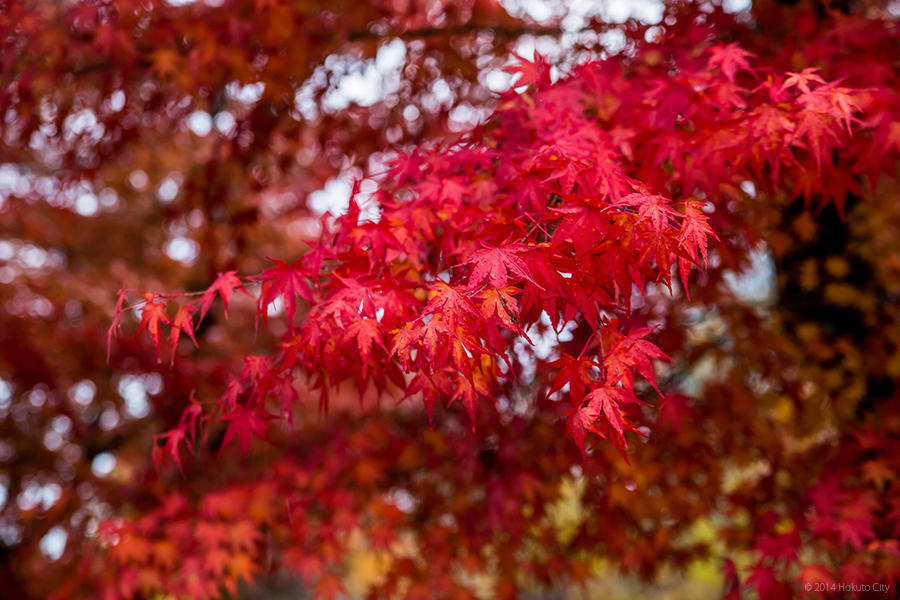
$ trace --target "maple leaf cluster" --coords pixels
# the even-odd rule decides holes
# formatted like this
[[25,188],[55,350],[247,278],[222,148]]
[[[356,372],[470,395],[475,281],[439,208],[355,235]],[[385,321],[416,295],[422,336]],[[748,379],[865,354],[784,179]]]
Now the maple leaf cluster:
[[[713,154],[731,181],[754,181],[777,188],[811,168],[818,174],[858,123],[857,91],[828,83],[812,70],[738,84],[737,69],[751,72],[748,53],[733,46],[714,46],[687,64],[674,63],[680,77],[629,78],[609,60],[580,64],[569,78],[552,85],[547,77],[522,94],[509,93],[491,121],[448,146],[397,154],[373,197],[381,211],[377,220],[361,220],[357,196],[301,257],[245,279],[260,283],[258,310],[266,321],[270,304],[280,299],[288,326],[275,356],[252,357],[210,411],[229,425],[226,435],[248,449],[253,434],[263,436],[271,400],[288,420],[298,396],[292,384],[299,371],[311,378],[325,408],[329,389],[349,378],[360,391],[399,398],[420,395],[431,416],[436,406],[462,404],[475,427],[478,401],[497,401],[519,375],[511,357],[514,345],[545,317],[556,333],[575,320],[594,332],[579,353],[580,368],[553,371],[573,358],[566,354],[540,368],[555,379],[549,394],[568,388],[569,431],[584,454],[585,431],[611,438],[624,451],[624,430],[637,430],[623,413],[642,402],[634,395],[635,371],[655,387],[652,361],[667,356],[645,338],[653,327],[621,331],[618,319],[631,317],[632,296],[658,282],[673,292],[672,272],[677,271],[687,296],[691,266],[706,268],[709,238],[715,236],[703,209],[723,201],[721,173],[708,167]],[[165,324],[170,326],[173,353],[181,330],[192,335],[193,313],[205,314],[217,293],[228,303],[235,287],[245,288],[234,272],[227,272],[199,297],[181,304],[173,321],[166,314],[168,295],[146,292],[139,331],[146,329],[159,352]],[[633,108],[596,116],[592,103],[614,84],[618,101]],[[828,199],[821,183],[809,182],[803,192]],[[309,307],[298,320],[298,301]]]
[[[874,1],[853,15],[813,2],[791,7],[764,0],[735,16],[714,5],[668,2],[658,23],[589,21],[575,45],[529,56],[502,40],[553,31],[512,17],[492,2],[318,5],[275,1],[212,4],[90,3],[38,10],[16,1],[3,18],[3,67],[13,82],[0,93],[7,124],[0,156],[35,180],[0,206],[21,260],[8,303],[11,326],[0,341],[33,340],[2,356],[0,375],[15,382],[18,412],[0,405],[14,441],[44,427],[90,459],[113,451],[123,465],[106,484],[87,467],[55,467],[71,485],[51,511],[27,507],[57,456],[16,473],[16,526],[44,534],[61,514],[82,556],[62,560],[78,577],[32,586],[60,598],[218,597],[281,571],[295,574],[316,597],[475,597],[478,578],[487,577],[495,597],[514,597],[527,587],[588,583],[598,558],[649,581],[665,567],[714,560],[723,570],[723,595],[734,598],[750,587],[762,598],[795,597],[810,583],[900,581],[897,386],[900,369],[900,257],[896,167],[900,152],[900,36],[888,10]],[[398,88],[373,104],[336,109],[332,91],[345,56],[379,61],[395,36],[405,47]],[[155,235],[104,271],[69,248],[100,252],[117,219],[88,214],[97,229],[80,233],[71,215],[86,212],[85,182],[108,186],[109,210],[128,202],[118,238]],[[85,301],[64,306],[63,349],[83,348],[84,360],[52,358],[39,300],[77,295]],[[349,181],[347,205],[335,215],[312,216],[303,199],[331,178]],[[737,291],[736,275],[762,256],[773,266],[772,291],[755,302]],[[195,235],[202,268],[177,267],[156,255]],[[362,591],[350,584],[359,539],[380,570]],[[505,61],[512,88],[491,96],[478,83],[485,67]],[[441,81],[458,107],[484,107],[484,119],[461,125],[437,98]],[[555,508],[564,489],[577,489],[578,517],[561,525]],[[119,422],[152,387],[153,421]],[[91,287],[90,278],[121,286],[114,304]],[[63,248],[39,260],[21,239]],[[39,571],[47,561],[31,557],[13,568]],[[696,533],[704,521],[716,524],[714,540]]]

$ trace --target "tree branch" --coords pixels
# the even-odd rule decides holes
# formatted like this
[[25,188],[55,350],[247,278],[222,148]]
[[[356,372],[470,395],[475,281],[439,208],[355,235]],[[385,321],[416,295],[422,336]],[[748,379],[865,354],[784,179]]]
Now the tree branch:
[[449,27],[425,27],[417,29],[412,29],[402,32],[391,32],[380,34],[370,31],[361,31],[351,32],[348,37],[348,41],[358,41],[366,39],[396,37],[403,39],[419,39],[444,35],[462,35],[474,33],[492,33],[499,37],[518,37],[524,35],[546,35],[557,36],[566,33],[561,27],[512,27],[471,23],[467,23]]

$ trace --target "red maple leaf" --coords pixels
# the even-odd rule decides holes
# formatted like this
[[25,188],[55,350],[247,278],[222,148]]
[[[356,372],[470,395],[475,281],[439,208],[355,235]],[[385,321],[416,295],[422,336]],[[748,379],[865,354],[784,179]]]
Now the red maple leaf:
[[505,327],[522,335],[526,340],[531,341],[527,334],[522,330],[519,324],[519,310],[517,301],[510,295],[519,291],[511,286],[500,288],[487,288],[480,294],[481,300],[480,312],[487,322],[499,322]]
[[216,279],[203,294],[200,301],[201,314],[200,319],[202,320],[213,302],[217,293],[222,297],[226,318],[228,314],[228,307],[235,289],[242,291],[246,294],[249,295],[235,271],[231,270],[223,273],[219,273]]
[[259,312],[267,321],[268,315],[267,307],[279,297],[283,298],[284,308],[289,324],[292,328],[296,311],[297,296],[306,300],[313,300],[312,290],[307,278],[313,275],[307,268],[306,261],[302,258],[290,263],[274,259],[270,259],[276,264],[256,277],[263,282],[259,298]]
[[713,231],[708,224],[708,217],[701,211],[702,203],[690,201],[685,203],[685,212],[678,240],[679,246],[683,248],[694,262],[699,265],[701,255],[703,267],[707,268],[707,237],[711,236],[718,240],[718,236]]
[[476,250],[465,264],[475,264],[469,280],[468,291],[473,291],[479,289],[488,283],[495,288],[501,288],[507,285],[508,277],[508,272],[532,283],[538,285],[532,278],[530,271],[526,262],[517,255],[530,249],[526,244],[513,243],[498,247]]
[[785,565],[791,564],[797,561],[799,549],[802,543],[799,533],[795,528],[794,530],[777,535],[770,535],[764,534],[757,537],[756,541],[755,548],[762,556],[769,557]]
[[586,398],[591,414],[595,412],[599,415],[603,415],[612,428],[620,438],[624,437],[623,429],[624,425],[620,408],[619,403],[623,398],[623,393],[621,388],[613,388],[603,387],[601,388],[596,388],[590,392]]
[[586,457],[586,449],[585,445],[586,437],[586,430],[596,420],[599,415],[599,407],[595,405],[587,405],[573,407],[564,414],[569,417],[566,424],[566,434],[572,436],[575,443],[581,452],[583,457]]
[[746,579],[747,584],[755,587],[760,598],[779,600],[787,600],[793,597],[790,587],[777,579],[775,569],[771,566],[756,564],[751,569],[751,575]]
[[452,405],[457,399],[461,400],[468,414],[470,420],[472,433],[475,433],[476,420],[475,413],[477,406],[478,394],[471,382],[465,377],[459,376],[456,381],[455,390],[449,401],[448,405]]
[[262,408],[250,408],[239,404],[230,412],[221,417],[220,421],[229,423],[222,445],[223,448],[236,438],[243,453],[248,453],[254,436],[266,440],[267,429],[264,419],[271,417]]
[[781,87],[781,92],[792,87],[797,87],[803,94],[812,94],[810,84],[815,83],[823,85],[827,83],[818,73],[819,67],[808,67],[799,72],[789,72],[787,77]]
[[373,345],[377,345],[387,352],[387,349],[384,344],[381,328],[377,320],[373,319],[359,319],[348,327],[345,334],[345,339],[355,339],[362,363],[363,373],[364,378],[369,362],[369,358]]
[[429,291],[430,300],[423,311],[424,315],[433,314],[440,314],[449,323],[453,325],[474,316],[478,317],[479,313],[471,299],[455,287],[440,281],[436,281]]
[[670,200],[662,196],[643,193],[633,193],[625,196],[614,202],[613,206],[632,206],[637,208],[640,219],[638,223],[646,222],[657,235],[657,240],[666,231],[671,228],[671,222],[678,215],[670,204]]
[[753,72],[747,59],[755,55],[740,48],[737,43],[726,44],[719,44],[709,48],[710,57],[708,63],[710,67],[718,67],[722,73],[730,81],[734,81],[738,70],[741,69],[752,73]]
[[514,76],[518,74],[520,76],[512,83],[516,87],[526,86],[535,83],[538,87],[550,83],[550,64],[540,55],[534,50],[532,59],[529,60],[517,54],[513,54],[517,61],[503,69]]
[[172,322],[172,328],[170,332],[169,339],[171,355],[170,362],[170,367],[174,364],[176,348],[180,335],[182,331],[188,335],[196,347],[198,346],[194,331],[192,314],[197,310],[196,306],[189,304],[183,304],[178,310]]
[[570,396],[574,399],[583,399],[587,389],[593,382],[592,371],[597,366],[595,362],[588,358],[575,358],[563,352],[559,358],[547,365],[558,370],[548,392],[552,393],[559,390],[568,384]]
[[121,315],[127,300],[127,290],[121,288],[117,293],[116,305],[112,322],[107,332],[107,363],[110,359],[112,340],[115,335],[121,328]]
[[181,472],[183,472],[183,467],[181,459],[181,450],[180,446],[187,443],[187,439],[185,430],[181,428],[175,428],[163,434],[160,434],[154,437],[154,443],[152,453],[152,460],[158,472],[163,462],[166,457],[171,458]]
[[150,335],[156,349],[157,361],[161,363],[161,323],[168,324],[172,324],[166,312],[166,306],[164,302],[156,302],[157,295],[150,293],[144,294],[145,301],[141,308],[141,322],[137,334],[139,334],[146,329]]
[[612,385],[624,380],[629,386],[633,385],[632,369],[636,369],[640,375],[659,391],[656,387],[653,360],[672,360],[656,346],[643,338],[653,331],[653,327],[645,327],[631,330],[628,335],[621,336],[612,346],[604,359],[603,365],[606,373],[606,383]]

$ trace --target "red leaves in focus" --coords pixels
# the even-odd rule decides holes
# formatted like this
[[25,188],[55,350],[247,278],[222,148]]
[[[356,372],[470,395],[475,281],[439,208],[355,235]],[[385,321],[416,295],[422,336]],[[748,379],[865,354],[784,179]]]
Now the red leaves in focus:
[[216,279],[204,293],[200,302],[200,319],[203,319],[213,302],[217,293],[221,296],[223,302],[226,318],[228,313],[228,307],[235,289],[238,289],[247,293],[241,281],[236,275],[236,271],[228,271],[224,273],[219,273]]
[[165,311],[166,307],[165,303],[156,301],[156,295],[151,293],[144,294],[145,303],[140,307],[141,315],[141,322],[137,332],[139,334],[146,329],[156,349],[157,360],[161,361],[160,349],[161,347],[162,324],[171,324],[172,322],[167,315]]
[[293,324],[297,303],[297,297],[307,300],[312,300],[312,289],[307,279],[313,274],[308,271],[303,258],[290,263],[272,258],[274,265],[256,277],[262,284],[259,299],[259,312],[266,321],[268,317],[268,306],[280,297],[283,301],[284,310],[290,324]]
[[[308,578],[318,598],[347,594],[334,566],[342,559],[340,535],[377,519],[354,504],[359,488],[382,502],[401,497],[392,510],[371,510],[389,522],[372,526],[372,538],[386,549],[407,520],[424,519],[444,488],[408,500],[393,471],[411,466],[421,481],[479,444],[478,458],[464,465],[479,477],[477,494],[463,489],[453,503],[482,502],[485,524],[512,536],[526,511],[516,495],[528,498],[528,511],[547,507],[539,474],[516,469],[531,457],[503,435],[537,423],[574,440],[563,452],[548,452],[547,469],[567,474],[581,456],[583,469],[605,468],[609,489],[592,488],[592,498],[621,508],[624,529],[636,531],[669,507],[653,503],[670,488],[687,515],[706,489],[735,474],[716,472],[693,478],[677,443],[707,461],[710,447],[735,453],[736,489],[722,494],[737,506],[753,506],[751,495],[781,490],[790,474],[762,451],[732,448],[765,428],[785,427],[800,406],[790,394],[814,395],[819,381],[778,381],[777,400],[754,406],[751,394],[770,385],[748,376],[731,381],[735,411],[758,410],[744,432],[719,440],[717,427],[691,427],[713,410],[675,391],[693,385],[708,354],[724,372],[719,347],[683,323],[708,308],[735,309],[715,306],[717,287],[747,261],[757,233],[740,211],[756,216],[760,203],[782,202],[783,190],[837,206],[862,189],[862,176],[887,170],[897,138],[887,92],[877,103],[873,91],[841,86],[797,54],[798,73],[770,63],[766,48],[709,42],[716,37],[697,25],[685,40],[661,29],[649,47],[630,37],[628,51],[576,65],[552,82],[550,62],[536,54],[508,66],[516,90],[503,94],[493,115],[471,132],[386,154],[387,173],[369,173],[353,182],[346,213],[321,219],[318,238],[304,240],[305,254],[246,277],[222,271],[202,293],[144,293],[138,334],[146,331],[158,357],[166,326],[172,362],[182,333],[198,345],[198,325],[220,297],[227,317],[235,290],[257,295],[256,316],[268,323],[272,303],[284,302],[280,340],[260,356],[245,356],[241,372],[204,404],[192,400],[176,427],[156,437],[154,464],[172,460],[180,471],[208,428],[218,427],[223,449],[233,442],[246,455],[257,438],[277,437],[274,421],[287,421],[313,397],[324,410],[335,397],[358,396],[360,404],[414,399],[428,416],[409,410],[419,446],[401,446],[388,426],[355,436],[350,425],[357,413],[340,414],[332,443],[353,455],[324,451],[312,469],[285,468],[293,485],[319,487],[277,516],[262,493],[261,508],[248,506],[246,498],[204,499],[208,522],[184,539],[203,548],[184,564],[192,594],[208,597],[210,577],[224,577],[228,587],[258,570],[260,531],[286,520],[285,563]],[[760,530],[737,540],[760,558],[744,575],[761,597],[789,597],[792,589],[783,576],[791,568],[807,578],[818,574],[799,551],[812,531],[830,551],[892,555],[874,494],[895,484],[891,463],[872,457],[855,479],[814,487],[777,522],[756,514]],[[660,460],[637,479],[655,489],[633,514],[625,510],[615,470],[636,455]],[[424,553],[473,526],[449,516],[416,533]],[[158,563],[172,563],[171,553],[123,536],[118,559],[131,568],[155,551]],[[396,556],[396,572],[385,588],[410,579],[409,595],[430,593],[414,576],[421,564]],[[800,435],[784,434],[791,452],[802,454],[832,431],[810,427]],[[652,572],[654,551],[623,550],[625,568]],[[491,431],[490,438],[446,441],[463,423]],[[740,596],[740,574],[732,561],[725,561],[726,597]],[[652,544],[670,547],[678,526],[660,524]],[[251,507],[257,513],[228,530],[220,520]],[[118,330],[129,291],[119,294],[110,340]],[[423,446],[440,454],[425,466],[416,462]],[[432,570],[459,568],[437,552]],[[161,55],[154,62],[174,75],[173,56]],[[123,585],[134,592],[141,571],[128,572]],[[350,492],[335,483],[345,471],[353,474]],[[647,449],[626,442],[636,434],[647,437]],[[377,206],[377,217],[364,218],[365,201]],[[609,548],[625,549],[628,536],[622,533]],[[724,344],[739,345],[750,333],[730,336]],[[371,457],[380,451],[390,456],[389,466]],[[701,301],[689,304],[692,282]],[[853,561],[843,572],[865,572]],[[612,446],[625,460],[605,456]],[[838,401],[823,395],[820,406]],[[456,585],[443,582],[436,594]]]
[[526,262],[517,255],[529,249],[523,244],[508,244],[500,247],[476,250],[467,262],[474,264],[467,291],[475,291],[488,284],[495,288],[501,288],[507,285],[509,271],[518,278],[533,282]]
[[550,83],[550,65],[543,56],[539,55],[535,50],[531,60],[525,58],[517,54],[513,54],[517,62],[503,69],[510,74],[519,76],[514,82],[514,86],[527,86],[533,84],[540,86]]

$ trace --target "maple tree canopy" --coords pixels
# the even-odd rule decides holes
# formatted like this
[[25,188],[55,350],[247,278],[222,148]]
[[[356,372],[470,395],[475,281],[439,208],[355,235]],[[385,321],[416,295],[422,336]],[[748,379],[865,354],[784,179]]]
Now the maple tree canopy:
[[579,589],[604,569],[651,583],[662,573],[713,564],[717,598],[890,595],[900,582],[900,256],[900,8],[895,0],[543,4],[472,0],[166,0],[0,0],[0,596],[14,598],[213,599],[287,579],[317,598],[514,598],[532,589]]

